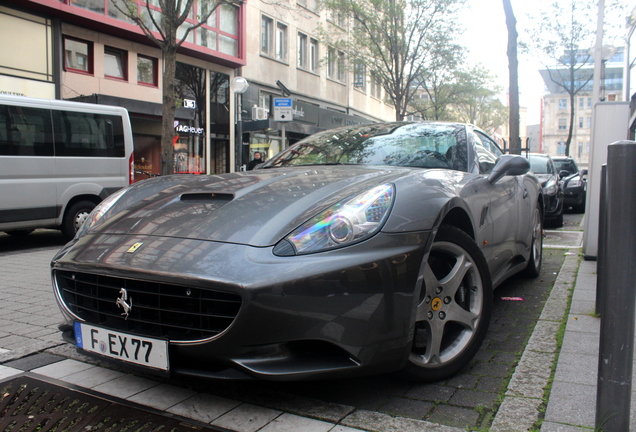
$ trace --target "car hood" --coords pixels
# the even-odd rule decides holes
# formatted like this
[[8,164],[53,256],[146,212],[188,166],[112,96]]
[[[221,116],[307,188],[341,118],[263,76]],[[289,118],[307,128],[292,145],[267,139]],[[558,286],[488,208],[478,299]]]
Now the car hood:
[[542,187],[546,185],[548,181],[555,178],[556,177],[552,174],[536,174],[537,173],[534,174],[539,181],[541,183]]
[[205,175],[201,176],[183,175],[166,176],[142,181],[131,186],[124,193],[89,232],[101,233],[175,237],[243,244],[261,247],[274,245],[297,227],[320,211],[345,198],[380,184],[392,182],[414,173],[412,169],[362,166],[306,167],[266,169],[220,175]]

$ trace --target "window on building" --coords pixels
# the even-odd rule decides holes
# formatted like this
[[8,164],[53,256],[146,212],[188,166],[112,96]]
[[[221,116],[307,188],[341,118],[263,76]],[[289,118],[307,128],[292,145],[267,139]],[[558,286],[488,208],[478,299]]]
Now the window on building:
[[316,0],[296,0],[296,3],[301,6],[310,10],[315,11],[318,9],[318,1]]
[[585,105],[585,98],[581,97],[580,99],[579,97],[579,109],[584,109]]
[[82,72],[92,74],[93,72],[93,46],[90,42],[64,37],[64,49],[65,53],[64,57],[65,63],[65,70],[70,70],[76,72]]
[[587,99],[587,108],[591,108],[592,106],[592,98],[590,97],[588,98]]
[[297,59],[297,66],[302,69],[308,69],[308,39],[307,35],[299,32],[298,34],[297,47],[298,58]]
[[609,94],[608,97],[608,101],[616,101],[616,94]]
[[370,80],[371,91],[370,92],[372,97],[374,97],[380,99],[381,95],[381,81],[377,73],[372,71],[371,75]]
[[583,117],[579,117],[579,128],[583,128],[584,126],[584,119]]
[[578,145],[578,158],[581,159],[583,150],[583,142],[579,142]]
[[564,110],[567,109],[567,99],[559,99],[559,108],[560,110]]
[[588,129],[591,128],[592,119],[591,117],[587,117],[587,127]]
[[319,63],[319,53],[318,40],[311,38],[309,45],[309,70],[313,72],[317,72]]
[[158,86],[158,59],[141,55],[137,55],[137,79],[138,83],[153,86]]
[[567,129],[567,119],[563,118],[559,118],[561,119],[558,119],[558,128],[559,130],[563,130]]
[[346,81],[345,72],[345,56],[344,52],[338,50],[337,55],[337,80],[344,83]]
[[328,77],[332,79],[337,81],[344,82],[345,79],[344,74],[344,53],[333,48],[329,48],[328,55]]
[[590,142],[586,142],[586,148],[585,153],[588,154],[590,153]]
[[557,149],[557,154],[560,155],[565,155],[565,150],[566,146],[565,142],[558,142]]
[[263,15],[261,18],[261,53],[267,55],[271,55],[273,51],[273,19]]
[[334,24],[340,27],[344,28],[346,24],[346,18],[345,14],[341,11],[331,10],[328,13],[328,20]]
[[276,56],[275,54],[276,59],[282,61],[287,62],[287,26],[281,23],[277,23],[276,36]]
[[104,52],[104,75],[107,77],[122,80],[127,80],[127,69],[128,61],[127,63],[128,53],[126,52],[115,48],[105,47]]
[[362,91],[366,91],[366,65],[360,60],[356,60],[354,64],[354,87]]

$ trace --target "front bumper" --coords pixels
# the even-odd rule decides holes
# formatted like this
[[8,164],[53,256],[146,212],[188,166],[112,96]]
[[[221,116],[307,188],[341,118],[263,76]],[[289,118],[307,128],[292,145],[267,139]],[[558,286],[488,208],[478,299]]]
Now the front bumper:
[[[57,281],[57,272],[74,272],[215,291],[241,296],[240,309],[229,326],[218,334],[204,338],[169,340],[169,373],[174,374],[218,378],[309,379],[396,370],[402,367],[409,354],[417,298],[416,282],[430,237],[429,233],[379,234],[364,242],[337,250],[296,257],[275,257],[271,249],[206,241],[158,237],[101,235],[87,236],[62,250],[52,261],[54,292],[67,321],[61,328],[67,341],[74,341],[72,322],[78,321],[109,328],[108,321],[85,314],[70,306]],[[143,326],[132,326],[127,332],[145,337]],[[134,243],[143,243],[135,253],[127,252]]]

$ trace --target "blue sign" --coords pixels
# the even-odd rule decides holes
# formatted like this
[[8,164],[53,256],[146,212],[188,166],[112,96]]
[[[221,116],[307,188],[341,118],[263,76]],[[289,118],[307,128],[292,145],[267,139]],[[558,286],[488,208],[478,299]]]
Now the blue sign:
[[274,107],[286,107],[291,108],[292,106],[292,99],[290,98],[274,98]]

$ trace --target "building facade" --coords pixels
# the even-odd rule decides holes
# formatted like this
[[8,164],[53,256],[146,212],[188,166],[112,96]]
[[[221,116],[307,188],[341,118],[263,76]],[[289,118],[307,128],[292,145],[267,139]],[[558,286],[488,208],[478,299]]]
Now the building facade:
[[[539,152],[557,156],[566,155],[566,145],[570,124],[570,115],[573,109],[574,113],[573,133],[570,147],[569,156],[575,159],[580,168],[587,168],[589,164],[593,106],[592,95],[593,80],[592,79],[594,66],[592,58],[586,55],[589,59],[578,71],[578,79],[587,81],[580,92],[575,95],[574,103],[572,107],[569,94],[553,82],[547,69],[540,71],[546,85],[547,91],[543,98],[541,125],[542,134]],[[602,101],[622,101],[623,83],[624,50],[619,47],[608,61],[604,62],[600,97]],[[553,69],[552,73],[565,73],[565,69]]]
[[[382,90],[365,70],[349,68],[346,54],[319,43],[320,27],[347,35],[347,24],[320,9],[314,0],[301,0],[286,6],[255,0],[234,5],[226,4],[219,7],[205,24],[192,32],[178,52],[175,90],[179,104],[175,116],[174,159],[175,173],[223,173],[242,168],[257,150],[269,157],[303,137],[318,131],[342,125],[394,119],[394,109],[382,101]],[[122,106],[128,109],[133,127],[136,169],[153,174],[161,173],[162,59],[160,49],[115,7],[115,0],[9,0],[0,7],[0,93]],[[280,122],[275,119],[274,99],[285,96],[292,100],[292,117]],[[235,93],[232,82],[238,74],[247,79],[250,88],[243,94]],[[135,0],[142,15],[148,19],[143,1]],[[192,23],[202,11],[196,7],[188,20]]]

